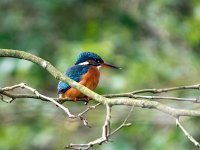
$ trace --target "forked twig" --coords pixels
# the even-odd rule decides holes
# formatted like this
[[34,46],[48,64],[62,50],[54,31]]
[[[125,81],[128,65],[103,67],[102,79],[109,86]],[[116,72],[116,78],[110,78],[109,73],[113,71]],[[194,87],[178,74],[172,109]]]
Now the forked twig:
[[87,113],[89,111],[93,109],[94,109],[102,103],[98,103],[92,106],[89,106],[83,111],[76,116],[80,118],[80,120],[82,120],[84,125],[90,127],[91,127],[88,122],[86,118],[83,117],[83,115]]
[[106,106],[106,118],[103,126],[102,127],[102,136],[99,138],[86,144],[70,144],[64,148],[78,150],[87,150],[89,149],[93,146],[97,144],[101,144],[105,142],[108,142],[108,138],[110,135],[110,128],[111,112],[111,106],[107,104],[105,104]]
[[[127,93],[113,94],[104,95],[104,97],[109,98],[123,97],[127,97],[137,99],[157,100],[170,100],[179,101],[196,103],[200,103],[200,98],[199,96],[195,98],[182,98],[178,97],[160,96],[155,96],[157,95],[152,96],[146,95],[135,95],[141,93],[146,93],[148,92],[156,94],[157,93],[167,92],[176,90],[180,90],[187,89],[187,90],[194,89],[199,89],[199,84],[195,84],[197,85],[184,86],[168,88],[160,89],[147,89],[130,92]],[[17,88],[21,85],[19,84],[9,87],[7,87],[0,89],[0,94],[2,94],[6,96],[12,98],[8,101],[4,101],[9,103],[12,102],[14,99],[19,98],[30,98],[39,99],[45,101],[49,101],[44,98],[36,96],[38,95],[28,94],[20,94],[8,93],[7,91],[16,89]],[[62,103],[67,102],[73,102],[73,99],[71,98],[59,99],[61,98],[52,98],[57,101],[62,101]],[[77,101],[81,102],[85,102],[87,101],[83,98],[81,98]]]
[[83,111],[76,116],[82,116],[89,111],[96,108],[98,106],[102,104],[100,103],[98,103],[92,106],[89,106]]
[[61,108],[63,110],[65,110],[63,111],[67,113],[65,114],[67,114],[69,118],[76,118],[76,116],[71,114],[68,108],[65,107],[56,101],[54,99],[41,94],[35,89],[32,88],[23,83],[22,82],[20,87],[23,88],[24,88],[34,93],[36,96],[41,97],[52,102],[53,103],[57,106]]
[[[33,96],[43,100],[52,102],[53,103],[60,108],[67,114],[69,118],[74,119],[76,118],[82,120],[84,125],[87,126],[89,126],[86,118],[83,117],[83,113],[84,114],[91,109],[92,109],[92,107],[86,111],[82,112],[82,114],[76,115],[71,114],[68,108],[67,108],[61,104],[59,103],[55,100],[54,99],[41,94],[35,89],[29,86],[28,86],[24,83],[19,83],[21,84],[17,84],[13,86],[2,88],[1,87],[0,92],[1,100],[7,103],[11,103],[11,102],[16,99],[14,98],[20,98],[18,97],[14,97],[17,96],[9,93],[8,92],[8,91],[13,90],[17,88],[20,88],[25,89],[32,92],[35,95],[31,95]],[[9,99],[11,100],[5,100],[3,96],[4,95],[11,98]],[[23,95],[24,94],[19,94],[19,96]]]

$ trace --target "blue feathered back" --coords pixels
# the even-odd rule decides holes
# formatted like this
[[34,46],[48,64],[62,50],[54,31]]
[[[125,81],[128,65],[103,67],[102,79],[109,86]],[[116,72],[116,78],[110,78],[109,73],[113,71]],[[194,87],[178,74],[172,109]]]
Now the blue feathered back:
[[[81,76],[87,73],[88,69],[89,69],[89,65],[76,65],[68,69],[65,73],[66,76],[75,81],[78,82],[81,80]],[[58,92],[58,94],[63,93],[65,93],[68,89],[72,88],[69,85],[61,81],[58,84],[57,88]]]

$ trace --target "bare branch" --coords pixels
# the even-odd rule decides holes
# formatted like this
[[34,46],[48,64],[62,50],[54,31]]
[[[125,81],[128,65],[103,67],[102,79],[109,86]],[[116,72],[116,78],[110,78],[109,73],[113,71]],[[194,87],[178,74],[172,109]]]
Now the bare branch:
[[[144,108],[153,108],[163,112],[169,114],[173,116],[200,116],[200,111],[181,109],[177,109],[167,106],[155,101],[144,100],[142,99],[138,100],[133,98],[126,98],[120,97],[118,98],[108,99],[108,101],[107,101],[109,105],[123,105],[139,107]],[[54,98],[45,97],[44,95],[42,96],[37,94],[37,92],[35,93],[34,92],[35,89],[31,89],[34,94],[35,94],[36,94],[37,98],[44,99],[49,101],[52,100],[54,104],[55,103],[55,101],[57,106],[57,102],[60,106],[60,104],[53,99]],[[1,94],[5,94],[2,92],[2,88],[0,91]],[[16,97],[12,97],[12,96],[10,97],[14,99]],[[29,87],[29,91],[30,89],[32,87]],[[24,88],[23,86],[22,88]],[[7,95],[8,97],[8,94]]]
[[134,106],[132,106],[128,114],[121,125],[112,132],[111,132],[110,136],[114,134],[120,130],[120,129],[124,127],[128,127],[132,125],[131,123],[127,123],[127,121],[131,114],[133,110]]
[[196,103],[200,103],[199,97],[197,98],[180,98],[174,97],[160,96],[150,96],[136,95],[132,95],[131,98],[140,99],[156,100],[170,100],[183,101]]
[[113,105],[123,105],[139,107],[143,108],[156,109],[160,111],[175,117],[180,116],[200,116],[200,111],[198,110],[191,110],[183,109],[173,108],[160,103],[156,101],[142,100],[144,99],[138,100],[137,100],[130,98],[122,98],[118,97],[120,98],[109,99],[108,102],[108,104]]
[[98,103],[92,106],[89,106],[82,112],[77,115],[78,116],[82,116],[86,113],[92,109],[94,109],[98,106],[102,104],[100,103]]
[[[108,95],[104,95],[104,97],[109,98],[123,97],[127,97],[136,99],[140,99],[155,100],[171,100],[187,102],[198,103],[200,103],[200,97],[194,98],[181,98],[175,97],[159,96],[148,96],[140,95],[124,94],[110,94]],[[47,100],[42,98],[35,95],[29,94],[20,94],[8,93],[8,91],[3,91],[1,88],[0,90],[0,94],[1,94],[14,99],[21,98],[30,98],[37,99],[45,101],[49,102]],[[62,103],[67,102],[74,102],[72,98],[52,98],[57,101],[62,101]],[[84,98],[79,98],[77,102],[86,102],[86,99]]]
[[106,111],[107,109],[106,113],[107,111],[105,122],[102,128],[102,137],[108,141],[108,138],[110,134],[110,127],[111,113],[111,106],[108,104],[106,104]]
[[[160,93],[176,91],[181,90],[200,90],[200,84],[194,84],[196,85],[182,86],[174,87],[159,89],[146,89],[138,90],[126,93],[115,94],[103,95],[108,98],[121,97],[127,97],[134,98],[138,99],[136,98],[152,99],[168,99],[177,100],[190,101],[190,99],[181,98],[167,97],[150,96],[145,96],[137,95],[135,94],[146,93],[151,93],[155,94]],[[196,101],[196,99],[191,99],[191,101]]]
[[91,98],[92,98],[101,103],[106,103],[107,100],[108,99],[96,93],[82,85],[65,76],[64,74],[59,71],[52,65],[47,61],[41,58],[29,53],[22,51],[18,50],[4,49],[0,49],[0,57],[10,57],[22,59],[27,60],[34,63],[39,65],[40,66],[44,69],[48,71],[52,76],[58,80],[60,80],[66,83],[72,87],[80,91],[84,94]]
[[8,96],[14,99],[15,98],[11,96],[7,93],[5,94],[4,91],[12,90],[18,88],[26,89],[30,91],[34,94],[39,98],[41,98],[49,101],[53,103],[62,109],[67,114],[69,118],[75,118],[75,116],[70,113],[68,108],[65,107],[53,99],[49,97],[45,96],[41,94],[35,89],[29,86],[28,87],[25,83],[21,83],[13,86],[7,87],[1,89],[1,94],[4,94],[7,96]]
[[[38,95],[28,94],[19,94],[11,93],[8,91],[3,91],[1,88],[0,90],[0,94],[1,94],[8,97],[15,99],[22,98],[32,99],[36,99],[49,102],[49,101],[41,97],[36,96]],[[53,100],[60,102],[58,101],[67,102],[73,102],[75,101],[71,98],[53,98],[51,99],[55,99]],[[86,99],[82,98],[77,100],[79,101],[77,102],[86,102]]]
[[12,85],[14,86],[5,87],[0,90],[4,91],[8,91],[13,90],[17,88],[22,87],[23,84],[24,86],[24,83],[19,83],[21,84]]
[[[123,97],[127,97],[136,99],[140,99],[155,100],[171,100],[180,101],[196,103],[200,103],[200,97],[194,98],[180,98],[176,97],[160,96],[148,96],[140,95],[124,94],[110,94],[108,95],[104,95],[104,97],[109,98]],[[29,94],[20,94],[8,93],[8,91],[3,91],[1,88],[0,90],[0,94],[1,94],[14,99],[21,98],[30,98],[37,99],[45,101],[47,101],[47,100],[42,98],[35,95]],[[72,98],[52,98],[57,101],[62,101],[62,103],[69,102],[74,102]],[[85,98],[80,98],[79,97],[78,102],[87,102]]]
[[[192,110],[173,108],[163,104],[157,101],[152,100],[164,99],[168,100],[185,101],[189,101],[193,102],[198,103],[200,102],[199,98],[193,99],[195,98],[183,98],[173,97],[157,96],[153,96],[135,95],[142,93],[152,93],[154,94],[159,93],[176,91],[181,90],[200,90],[200,84],[193,85],[187,86],[182,86],[169,88],[159,89],[147,89],[135,91],[127,93],[117,94],[113,94],[105,96],[102,96],[92,91],[67,77],[59,71],[47,61],[43,59],[32,54],[17,50],[0,49],[0,57],[11,57],[23,59],[27,60],[39,65],[44,69],[48,71],[53,77],[64,82],[68,84],[72,87],[75,88],[84,94],[90,97],[96,101],[105,104],[107,112],[106,117],[104,124],[102,128],[102,133],[101,137],[97,139],[86,144],[71,144],[66,148],[81,149],[88,149],[97,144],[101,144],[107,142],[110,136],[118,131],[123,127],[131,125],[132,124],[126,122],[132,111],[132,109],[129,113],[122,124],[116,129],[111,133],[110,132],[111,108],[111,106],[120,105],[124,105],[143,108],[155,109],[170,115],[176,118],[178,118],[181,116],[200,116],[200,110]],[[82,116],[90,110],[95,108],[99,104],[94,105],[94,107],[89,107],[77,116],[70,113],[68,108],[65,107],[56,101],[60,99],[51,98],[41,94],[35,89],[22,83],[20,84],[9,87],[1,88],[0,91],[0,97],[2,101],[11,102],[17,98],[33,98],[51,102],[53,103],[63,110],[64,110],[68,117],[73,118],[81,119],[85,125],[89,125],[88,124],[87,120]],[[183,128],[178,119],[177,120],[176,120],[177,124],[188,138],[191,141],[197,146],[199,147],[199,143]],[[17,88],[23,88],[32,92],[34,94],[14,94],[9,92]],[[5,100],[3,96],[10,98],[10,100]],[[65,101],[70,101],[70,99],[65,99]]]
[[196,103],[200,103],[199,97],[195,98],[181,98],[175,97],[161,96],[150,96],[136,95],[132,95],[132,98],[138,99],[142,99],[155,100],[170,100],[183,101]]
[[83,111],[76,116],[80,118],[80,120],[82,120],[85,126],[91,127],[88,122],[86,118],[83,117],[83,115],[87,113],[89,111],[96,108],[98,106],[102,104],[100,103],[98,103],[92,106],[89,106]]
[[[60,99],[55,99],[45,96],[41,94],[35,89],[29,86],[28,87],[25,83],[21,83],[16,85],[8,87],[7,87],[0,89],[1,99],[3,101],[7,103],[11,103],[13,101],[17,98],[35,98],[40,99],[44,101],[48,101],[53,103],[55,104],[66,112],[69,118],[75,119],[76,118],[82,120],[84,125],[90,127],[88,122],[86,118],[83,117],[83,115],[89,111],[89,110],[94,109],[99,105],[102,103],[99,103],[93,106],[88,107],[86,110],[81,113],[80,113],[77,115],[72,115],[69,110],[69,109],[65,107],[55,100],[59,100]],[[26,89],[30,91],[36,95],[26,94],[12,94],[8,93],[10,89],[11,90],[17,89],[18,88]],[[9,99],[11,100],[5,100],[3,96],[3,95],[11,98]],[[73,101],[73,99],[70,99],[68,100]]]
[[176,117],[176,124],[183,132],[186,136],[195,146],[200,147],[199,141],[198,143],[196,140],[192,137],[193,136],[189,134],[186,130],[181,124],[178,117],[177,119]]
[[99,138],[86,144],[71,144],[65,147],[65,148],[69,149],[80,150],[86,150],[90,148],[95,145],[105,143],[103,142],[108,142],[108,138],[110,135],[110,128],[111,112],[111,106],[108,104],[106,104],[106,111],[107,109],[106,118],[104,124],[102,127],[102,136]]
[[22,88],[24,88],[33,92],[36,96],[41,97],[50,101],[55,104],[55,105],[59,107],[65,111],[69,117],[70,118],[75,118],[75,116],[70,113],[69,109],[65,107],[53,99],[43,95],[38,92],[37,90],[25,85],[26,84],[22,84]]
[[180,90],[190,90],[188,89],[192,90],[190,89],[200,90],[200,84],[194,84],[196,85],[185,86],[181,86],[168,88],[160,89],[146,89],[135,91],[129,93],[133,94],[146,93],[147,93],[147,92],[155,94],[158,93],[168,92]]

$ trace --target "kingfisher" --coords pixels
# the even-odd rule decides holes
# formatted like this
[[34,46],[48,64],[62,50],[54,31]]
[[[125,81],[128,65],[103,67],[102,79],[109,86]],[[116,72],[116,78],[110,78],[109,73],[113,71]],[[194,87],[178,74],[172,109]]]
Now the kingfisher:
[[[75,63],[74,66],[70,67],[64,74],[71,79],[83,85],[91,90],[94,90],[97,86],[99,82],[100,74],[99,69],[102,67],[112,68],[116,69],[120,69],[120,68],[110,64],[104,62],[104,60],[98,55],[94,53],[90,52],[82,52],[78,57],[78,58]],[[62,103],[62,99],[69,98],[71,98],[75,101],[73,102],[77,101],[78,98],[86,98],[87,103],[89,101],[89,97],[85,96],[85,95],[74,88],[70,86],[62,81],[59,81],[57,88],[60,100],[59,102]]]

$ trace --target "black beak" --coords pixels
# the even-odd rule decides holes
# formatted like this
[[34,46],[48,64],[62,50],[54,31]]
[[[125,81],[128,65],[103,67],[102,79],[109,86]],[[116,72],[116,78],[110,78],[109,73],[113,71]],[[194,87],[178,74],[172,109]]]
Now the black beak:
[[113,65],[105,63],[101,63],[100,66],[108,68],[121,69],[120,67],[117,67]]

